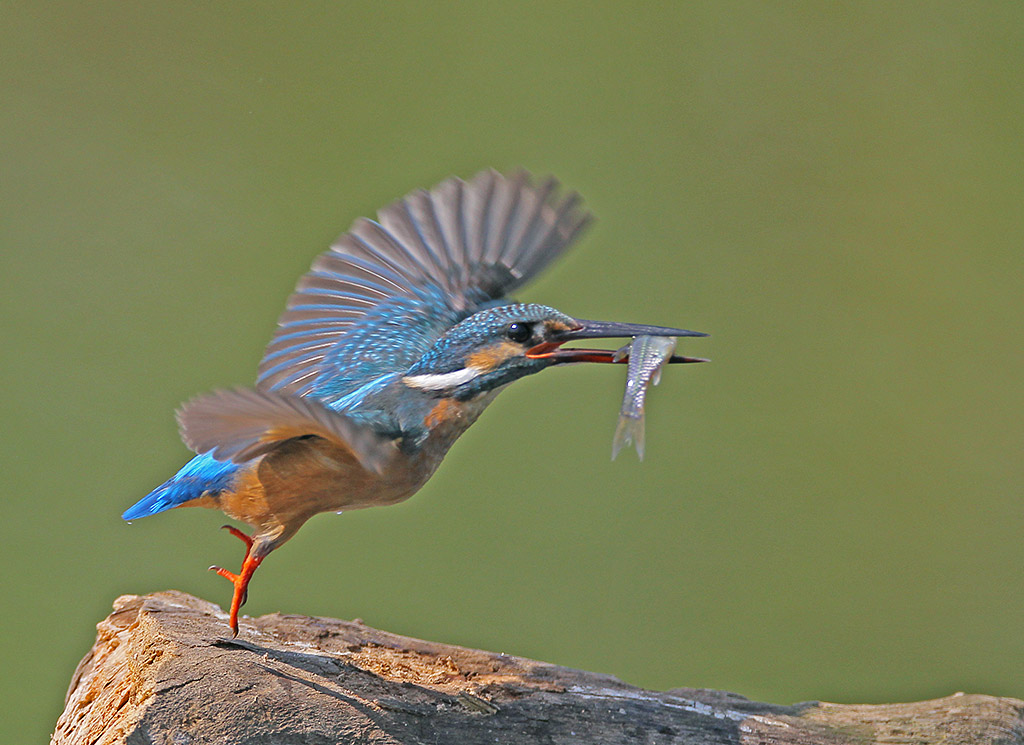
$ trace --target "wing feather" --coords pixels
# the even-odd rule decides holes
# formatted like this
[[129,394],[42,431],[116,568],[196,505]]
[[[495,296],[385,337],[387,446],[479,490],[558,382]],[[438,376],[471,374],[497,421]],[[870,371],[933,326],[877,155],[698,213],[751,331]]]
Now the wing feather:
[[431,270],[429,266],[425,265],[415,251],[406,247],[380,223],[369,219],[363,219],[356,222],[352,233],[367,245],[374,247],[379,254],[392,256],[399,260],[405,272],[405,276],[410,278],[429,276]]
[[433,212],[444,241],[458,283],[463,284],[470,268],[466,245],[463,218],[464,182],[457,179],[450,179],[437,186],[430,195]]
[[[510,233],[506,251],[511,247],[516,249],[524,262],[528,261],[536,244],[540,224],[546,215],[545,210],[550,211],[550,207],[547,203],[557,183],[550,178],[543,182],[538,190],[524,193],[523,209],[520,213],[523,217]],[[522,271],[527,267],[516,264],[516,269]]]
[[437,277],[439,282],[446,282],[448,275],[448,266],[444,259],[434,250],[424,236],[423,229],[416,221],[412,214],[409,202],[414,194],[405,200],[396,202],[382,209],[378,215],[379,221],[395,240],[416,256],[426,268],[426,276]]
[[250,389],[233,389],[216,391],[196,398],[184,405],[177,414],[182,440],[197,453],[210,453],[216,460],[242,463],[263,455],[286,440],[307,435],[323,437],[352,452],[365,468],[379,472],[395,450],[394,444],[376,435],[372,429],[324,406],[314,399]]
[[480,256],[477,258],[482,262],[486,261],[486,248],[488,244],[492,202],[495,184],[495,172],[486,170],[474,177],[465,193],[466,205],[464,216],[466,227],[467,245],[479,247]]
[[512,179],[498,183],[504,188],[496,195],[495,208],[499,213],[499,218],[494,235],[494,242],[485,255],[485,260],[491,264],[498,264],[504,261],[510,228],[519,209],[520,198],[527,179],[525,172],[519,170]]

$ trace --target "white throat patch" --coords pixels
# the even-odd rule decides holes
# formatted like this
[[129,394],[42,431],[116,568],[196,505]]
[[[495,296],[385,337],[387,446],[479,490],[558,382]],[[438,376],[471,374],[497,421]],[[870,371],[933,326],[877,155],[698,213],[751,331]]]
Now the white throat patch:
[[408,376],[403,377],[403,381],[407,386],[424,390],[443,390],[456,387],[465,383],[480,375],[484,370],[472,367],[467,367],[462,369],[442,374],[427,374]]

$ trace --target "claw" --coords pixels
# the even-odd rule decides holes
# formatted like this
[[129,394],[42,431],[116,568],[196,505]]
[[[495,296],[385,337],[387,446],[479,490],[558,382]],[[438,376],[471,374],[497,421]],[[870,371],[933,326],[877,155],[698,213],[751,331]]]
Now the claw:
[[253,539],[240,530],[230,525],[224,525],[220,528],[226,530],[230,533],[241,540],[246,544],[247,552],[252,549]]
[[238,580],[238,575],[235,574],[221,567],[215,566],[210,566],[207,570],[212,571],[234,583]]

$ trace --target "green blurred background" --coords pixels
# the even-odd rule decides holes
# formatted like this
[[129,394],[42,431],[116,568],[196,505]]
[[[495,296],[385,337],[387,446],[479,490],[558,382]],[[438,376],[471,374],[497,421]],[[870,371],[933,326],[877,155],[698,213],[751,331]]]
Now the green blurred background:
[[963,690],[1024,697],[1022,258],[1024,223],[1024,3],[518,3],[500,4],[64,3],[3,2],[0,6],[0,272],[4,283],[2,623],[4,742],[40,741],[54,725],[72,671],[116,595],[177,588],[226,604],[230,587],[205,566],[238,564],[241,549],[214,512],[184,509],[125,526],[118,514],[188,459],[172,418],[178,402],[214,387],[249,383],[287,295],[314,256],[355,219],[415,188],[490,166],[552,173],[581,194],[600,219],[576,250],[520,295],[580,316],[679,325],[714,334],[681,347],[714,363],[670,370],[649,400],[647,461],[608,459],[625,373],[600,366],[556,370],[513,386],[456,447],[436,477],[411,502],[385,509],[318,517],[259,571],[246,610],[356,617],[392,631],[607,672],[644,687],[708,686],[776,702],[913,700]]

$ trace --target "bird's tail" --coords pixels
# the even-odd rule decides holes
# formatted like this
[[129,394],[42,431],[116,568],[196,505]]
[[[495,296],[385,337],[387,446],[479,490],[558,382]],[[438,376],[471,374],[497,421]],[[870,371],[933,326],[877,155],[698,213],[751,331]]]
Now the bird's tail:
[[128,521],[146,517],[178,506],[207,494],[216,494],[230,485],[239,469],[237,463],[216,461],[210,454],[203,454],[195,457],[173,477],[154,490],[123,513],[122,518]]

